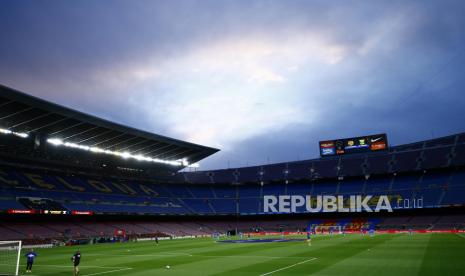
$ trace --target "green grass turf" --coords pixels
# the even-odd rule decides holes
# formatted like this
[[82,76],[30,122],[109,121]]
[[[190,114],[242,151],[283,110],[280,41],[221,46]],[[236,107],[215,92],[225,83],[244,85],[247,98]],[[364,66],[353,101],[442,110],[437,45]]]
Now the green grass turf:
[[[405,234],[388,234],[372,237],[355,235],[339,235],[332,237],[323,236],[314,238],[311,247],[304,242],[236,244],[216,243],[207,238],[183,240],[161,241],[157,247],[153,242],[131,242],[123,244],[111,244],[89,245],[77,247],[63,247],[48,249],[37,249],[38,256],[34,265],[33,273],[27,275],[73,275],[70,258],[73,252],[79,248],[82,254],[82,259],[80,267],[81,275],[121,275],[136,276],[159,275],[291,275],[373,275],[377,276],[390,275],[465,275],[465,236],[454,234],[416,234],[412,236]],[[25,276],[25,261],[22,257],[20,272]],[[165,268],[166,264],[172,267],[169,269]]]

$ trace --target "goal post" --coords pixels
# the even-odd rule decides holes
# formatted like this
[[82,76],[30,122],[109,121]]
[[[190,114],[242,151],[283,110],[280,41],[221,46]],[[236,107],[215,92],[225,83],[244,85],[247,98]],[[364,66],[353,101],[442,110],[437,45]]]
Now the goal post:
[[0,275],[15,275],[15,276],[19,275],[19,266],[21,253],[22,243],[21,241],[0,241]]

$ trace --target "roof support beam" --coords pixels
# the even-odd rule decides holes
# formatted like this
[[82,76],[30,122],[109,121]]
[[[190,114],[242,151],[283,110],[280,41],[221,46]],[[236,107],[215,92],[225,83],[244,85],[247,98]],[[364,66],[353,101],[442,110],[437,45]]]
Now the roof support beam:
[[62,132],[73,128],[77,126],[85,124],[84,122],[79,122],[75,124],[60,130],[52,133],[48,136],[51,136]]
[[12,100],[8,101],[4,103],[0,104],[0,107],[7,105],[14,102],[15,101]]
[[118,149],[121,151],[122,151],[126,150],[135,146],[148,142],[149,140],[144,139],[144,140],[128,146],[123,148]]
[[95,146],[94,147],[103,143],[116,139],[122,136],[126,135],[126,133],[122,133],[118,135],[104,140],[94,144],[91,146]]
[[0,120],[6,119],[11,117],[22,113],[30,110],[34,108],[33,107],[29,107],[24,109],[23,109],[19,111],[12,113],[6,116],[0,118]]
[[67,137],[63,138],[63,140],[69,139],[76,136],[83,134],[96,129],[100,127],[99,126],[95,126],[93,127],[92,127],[89,129],[82,131],[78,133],[76,133]]
[[22,122],[12,126],[10,126],[10,128],[14,128],[31,122],[36,120],[47,116],[53,113],[49,112],[42,115],[38,116],[37,116],[29,120],[25,121]]
[[107,147],[104,149],[110,149],[108,148],[114,147],[116,146],[124,143],[135,139],[140,137],[136,136],[135,136],[130,138],[129,138],[117,143]]
[[56,124],[66,120],[70,118],[66,117],[65,117],[63,118],[58,120],[50,123],[48,123],[42,126],[34,128],[34,129],[28,131],[30,132],[34,132],[43,128],[45,128]]
[[160,142],[156,142],[154,143],[153,143],[149,145],[139,149],[132,152],[133,154],[137,154],[136,153],[148,148],[150,148],[159,144],[161,144]]
[[[178,160],[176,159],[178,155],[179,156],[183,157],[185,156],[181,156],[187,153],[193,151],[197,151],[193,149],[188,149],[179,153],[177,153],[173,155],[168,156],[167,159],[172,160]],[[179,159],[181,158],[177,158]]]
[[155,152],[159,151],[160,150],[164,149],[168,147],[175,146],[171,144],[169,144],[160,148],[155,149],[151,151],[145,153],[142,155],[147,155],[152,153]]
[[111,130],[111,129],[109,130],[104,132],[93,136],[85,139],[84,140],[80,140],[77,144],[80,144],[86,141],[91,140],[96,138],[107,134],[115,130]]
[[175,148],[161,153],[159,154],[154,155],[153,158],[158,158],[160,156],[165,156],[165,154],[175,151],[179,150],[179,148]]

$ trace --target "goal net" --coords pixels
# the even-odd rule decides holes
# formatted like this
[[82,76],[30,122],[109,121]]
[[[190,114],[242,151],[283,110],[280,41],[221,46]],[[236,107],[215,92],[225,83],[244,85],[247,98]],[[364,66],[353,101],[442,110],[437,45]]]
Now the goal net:
[[19,275],[19,264],[22,244],[21,241],[0,241],[0,275]]

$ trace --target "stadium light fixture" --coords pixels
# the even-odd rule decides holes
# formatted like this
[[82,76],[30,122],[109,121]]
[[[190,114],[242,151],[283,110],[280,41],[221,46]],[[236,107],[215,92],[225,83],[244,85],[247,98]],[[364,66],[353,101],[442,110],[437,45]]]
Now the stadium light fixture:
[[56,146],[62,145],[63,143],[64,142],[60,139],[47,139],[47,142]]
[[26,133],[13,133],[13,134],[22,138],[26,138],[30,136]]
[[186,165],[187,167],[192,168],[199,168],[200,167],[199,163],[194,163]]
[[47,142],[55,146],[61,146],[78,149],[100,154],[104,154],[117,156],[125,159],[129,159],[131,158],[140,161],[145,161],[150,162],[167,164],[175,166],[186,166],[197,165],[195,164],[190,164],[186,159],[178,160],[166,160],[154,158],[149,157],[141,155],[134,155],[129,152],[121,152],[109,150],[105,150],[97,147],[94,147],[67,142],[57,138],[48,138]]
[[22,138],[26,138],[30,136],[26,133],[16,132],[6,129],[4,129],[0,128],[0,133],[10,135],[14,135]]

